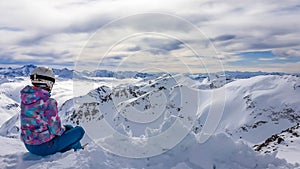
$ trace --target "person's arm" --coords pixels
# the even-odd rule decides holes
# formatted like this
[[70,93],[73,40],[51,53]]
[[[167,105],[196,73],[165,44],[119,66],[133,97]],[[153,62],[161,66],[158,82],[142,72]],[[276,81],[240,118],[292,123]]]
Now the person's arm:
[[48,103],[44,116],[44,118],[47,123],[49,132],[52,134],[56,135],[60,135],[66,130],[62,127],[60,117],[58,116],[58,112],[57,103],[55,99],[50,98],[47,102],[49,102]]

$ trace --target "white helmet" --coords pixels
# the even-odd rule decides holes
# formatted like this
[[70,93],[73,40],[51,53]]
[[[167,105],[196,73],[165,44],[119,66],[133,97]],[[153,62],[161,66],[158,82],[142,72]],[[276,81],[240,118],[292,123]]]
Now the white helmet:
[[54,83],[55,83],[55,75],[51,68],[45,67],[36,67],[31,73],[30,78],[33,85],[36,86],[44,88],[49,89],[49,91],[51,91]]

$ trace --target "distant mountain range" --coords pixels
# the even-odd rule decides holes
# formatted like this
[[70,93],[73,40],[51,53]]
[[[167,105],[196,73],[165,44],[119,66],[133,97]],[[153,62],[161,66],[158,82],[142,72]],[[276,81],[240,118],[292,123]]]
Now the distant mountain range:
[[[85,71],[80,72],[73,70],[65,68],[61,69],[54,68],[53,70],[57,76],[57,77],[70,79],[75,78],[84,79],[87,77],[112,77],[120,79],[131,78],[145,78],[147,77],[152,78],[156,78],[162,75],[164,73],[153,73],[149,72],[147,73],[143,72],[129,71],[118,71],[116,72],[108,70],[96,70],[91,72]],[[217,75],[226,77],[226,81],[229,82],[233,79],[244,79],[256,76],[263,75],[293,75],[300,76],[300,73],[294,74],[285,73],[279,72],[260,72],[262,71],[254,72],[250,72],[230,71],[223,71],[225,72],[211,73],[212,74],[204,73],[199,73],[193,74],[187,73],[183,75],[195,80],[201,81],[206,78]],[[0,77],[6,77],[10,78],[19,77],[29,76],[32,70],[38,66],[30,64],[29,65],[25,65],[21,67],[13,68],[9,67],[7,68],[0,68]]]
[[[70,79],[75,78],[84,79],[87,77],[112,77],[120,79],[129,78],[140,78],[151,77],[156,75],[160,73],[146,73],[131,71],[121,71],[115,72],[108,70],[96,70],[91,72],[87,71],[80,72],[73,70],[72,70],[65,68],[61,69],[53,68],[53,70],[57,77],[61,78]],[[31,65],[25,65],[21,67],[13,68],[10,67],[6,68],[0,68],[0,76],[11,78],[29,76],[32,70],[38,66],[34,65],[29,64]]]

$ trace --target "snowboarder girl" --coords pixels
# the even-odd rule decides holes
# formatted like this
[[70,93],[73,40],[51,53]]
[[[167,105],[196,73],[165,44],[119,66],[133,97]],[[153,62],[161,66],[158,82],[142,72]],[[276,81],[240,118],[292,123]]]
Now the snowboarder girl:
[[85,132],[83,128],[79,126],[74,127],[71,125],[62,125],[58,112],[57,104],[56,100],[50,97],[51,92],[53,85],[55,82],[55,76],[54,72],[50,69],[46,67],[36,67],[31,73],[30,78],[33,86],[28,85],[21,90],[21,139],[24,143],[28,151],[34,154],[44,156],[56,153],[57,152],[64,152],[72,149],[76,150],[82,148],[80,141],[82,138]]

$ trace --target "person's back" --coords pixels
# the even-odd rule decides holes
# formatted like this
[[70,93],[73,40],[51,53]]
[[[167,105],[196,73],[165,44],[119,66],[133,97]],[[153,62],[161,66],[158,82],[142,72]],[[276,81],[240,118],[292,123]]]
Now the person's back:
[[21,105],[21,138],[26,144],[35,145],[41,144],[49,141],[55,137],[55,135],[60,135],[65,131],[61,126],[61,122],[59,117],[56,112],[57,103],[54,99],[50,98],[50,93],[45,90],[35,86],[26,86],[21,92],[21,98],[22,102]]
[[50,69],[45,67],[38,67],[33,70],[30,76],[33,86],[27,86],[21,90],[21,139],[24,143],[26,148],[32,153],[39,155],[46,155],[53,154],[57,152],[64,152],[72,149],[76,150],[82,148],[80,142],[80,141],[84,134],[83,128],[78,126],[74,128],[70,125],[66,125],[62,126],[61,121],[58,115],[57,103],[55,99],[50,98],[53,85],[55,82],[55,76],[54,72]]

